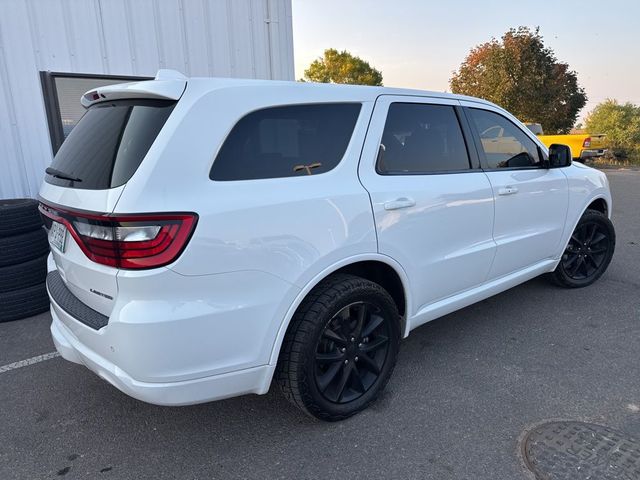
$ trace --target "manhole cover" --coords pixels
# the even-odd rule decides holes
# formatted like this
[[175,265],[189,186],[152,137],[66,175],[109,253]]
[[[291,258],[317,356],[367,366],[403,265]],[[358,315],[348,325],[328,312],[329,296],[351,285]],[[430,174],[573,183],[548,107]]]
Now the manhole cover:
[[528,468],[541,480],[580,480],[584,479],[603,480],[640,480],[640,442],[621,433],[603,426],[581,422],[563,421],[546,423],[529,432],[524,440],[523,447],[524,458]]

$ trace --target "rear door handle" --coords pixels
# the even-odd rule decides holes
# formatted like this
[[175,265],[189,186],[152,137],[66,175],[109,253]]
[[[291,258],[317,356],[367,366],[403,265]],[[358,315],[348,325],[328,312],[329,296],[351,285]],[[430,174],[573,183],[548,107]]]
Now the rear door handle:
[[507,186],[503,187],[498,190],[498,194],[502,196],[510,195],[514,194],[518,192],[518,188],[513,186]]
[[395,210],[399,209],[413,207],[416,203],[414,199],[404,197],[389,201],[384,203],[384,210]]

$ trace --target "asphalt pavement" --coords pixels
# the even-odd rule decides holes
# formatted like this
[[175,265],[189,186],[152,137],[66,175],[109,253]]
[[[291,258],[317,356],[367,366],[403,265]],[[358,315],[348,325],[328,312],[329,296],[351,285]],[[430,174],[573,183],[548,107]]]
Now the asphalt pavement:
[[368,410],[344,422],[329,424],[309,419],[288,403],[274,386],[266,396],[247,396],[203,405],[171,408],[149,405],[126,396],[83,367],[57,358],[3,371],[1,367],[54,350],[49,334],[50,315],[0,324],[0,479],[233,479],[240,478],[433,479],[512,480],[531,478],[520,457],[520,440],[526,430],[549,419],[584,420],[604,425],[640,439],[640,171],[607,170],[614,197],[613,218],[618,237],[616,252],[608,272],[593,286],[575,291],[558,288],[539,278],[419,328],[403,342],[397,368],[383,396]]

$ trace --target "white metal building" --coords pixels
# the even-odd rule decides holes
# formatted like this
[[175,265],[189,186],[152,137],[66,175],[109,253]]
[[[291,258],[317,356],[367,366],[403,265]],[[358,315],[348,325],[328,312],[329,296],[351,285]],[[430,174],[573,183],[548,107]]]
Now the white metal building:
[[158,69],[166,68],[178,70],[188,76],[218,76],[294,80],[291,0],[0,0],[0,199],[36,195],[46,169],[59,145],[82,114],[79,96],[94,86],[126,81],[132,77],[153,77]]

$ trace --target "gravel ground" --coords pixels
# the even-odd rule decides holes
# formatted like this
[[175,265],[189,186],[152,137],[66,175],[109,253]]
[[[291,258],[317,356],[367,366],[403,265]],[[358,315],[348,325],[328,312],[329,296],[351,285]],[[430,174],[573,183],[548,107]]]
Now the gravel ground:
[[[606,425],[640,439],[640,172],[607,170],[614,196],[614,218],[619,240],[611,267],[599,282],[588,288],[569,291],[555,287],[540,278],[421,327],[403,343],[395,374],[380,400],[366,412],[338,424],[324,424],[306,417],[288,404],[275,388],[265,396],[248,396],[197,406],[173,408],[152,406],[127,397],[84,368],[58,358],[0,373],[0,479],[140,479],[331,478],[474,479],[531,479],[521,462],[519,440],[525,430],[548,419],[578,419]],[[52,351],[48,313],[22,321],[0,324],[0,366]]]

